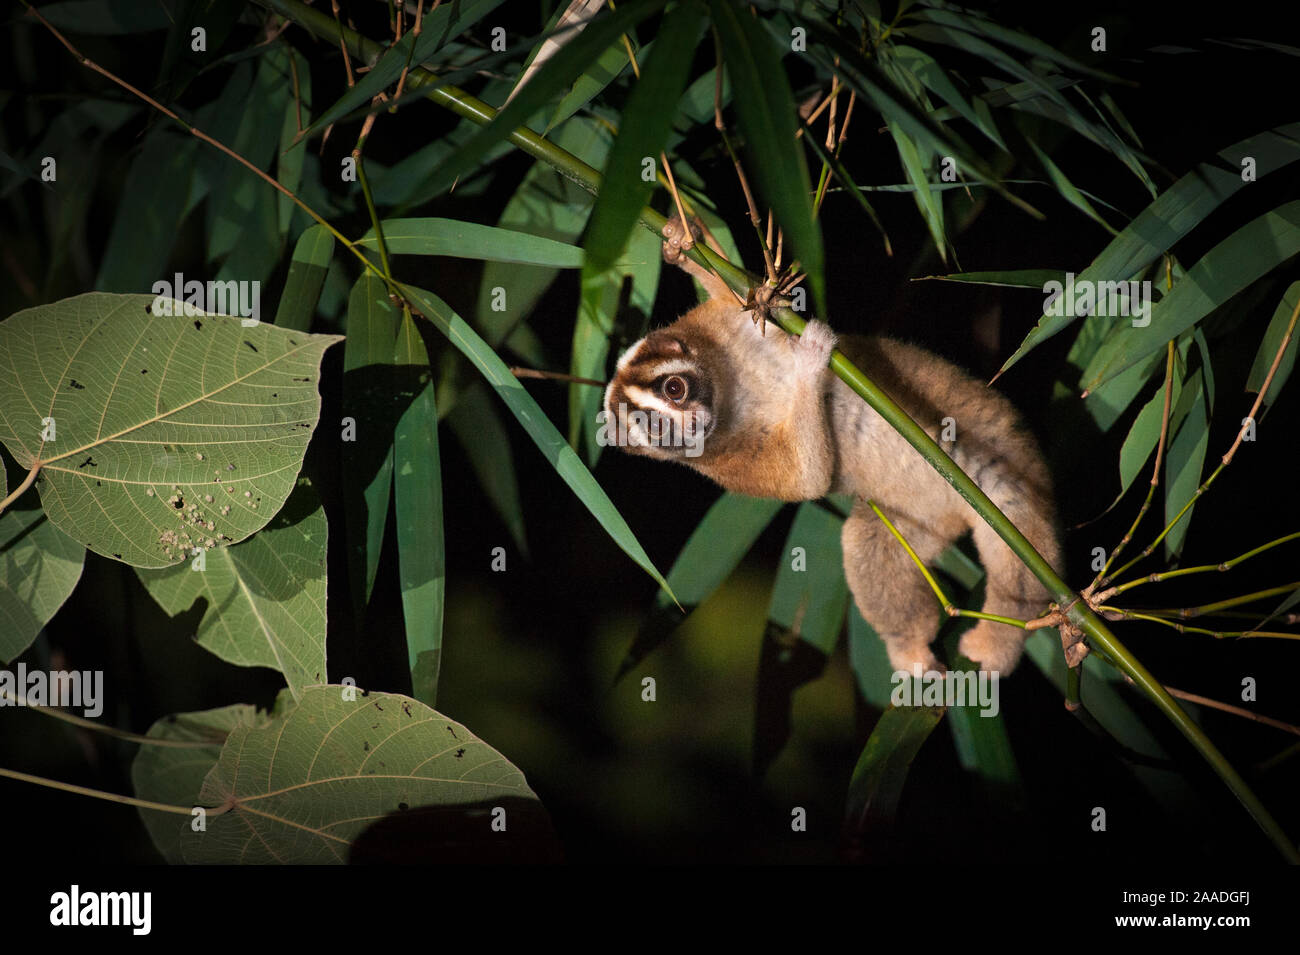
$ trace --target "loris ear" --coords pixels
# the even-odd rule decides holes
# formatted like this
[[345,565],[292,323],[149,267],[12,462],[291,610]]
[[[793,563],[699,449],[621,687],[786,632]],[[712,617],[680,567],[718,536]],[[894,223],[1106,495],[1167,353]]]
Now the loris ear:
[[[699,281],[704,288],[710,301],[723,300],[734,305],[738,299],[727,283],[709,269],[696,263],[685,254],[684,250],[690,248],[701,235],[702,230],[694,223],[689,233],[678,216],[673,216],[664,227],[663,259],[669,264],[676,265]],[[721,251],[707,233],[703,233],[704,240],[711,249],[721,255]]]

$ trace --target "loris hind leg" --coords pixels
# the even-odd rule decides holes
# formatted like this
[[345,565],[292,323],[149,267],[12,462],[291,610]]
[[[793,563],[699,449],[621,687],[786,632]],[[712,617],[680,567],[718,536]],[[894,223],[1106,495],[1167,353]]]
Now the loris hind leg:
[[[911,672],[917,663],[923,672],[944,669],[929,647],[939,628],[941,612],[938,602],[915,563],[875,513],[864,501],[858,500],[843,527],[842,542],[846,578],[858,609],[883,639],[893,669]],[[949,543],[924,526],[898,513],[882,508],[924,564],[933,561]]]
[[[996,532],[982,520],[973,529],[973,538],[986,572],[986,596],[982,612],[1030,621],[1044,613],[1051,598],[1047,590],[1016,556]],[[982,670],[997,672],[1005,677],[1019,662],[1029,632],[1010,625],[981,620],[961,637],[958,648],[962,655],[979,664]],[[997,501],[1003,511],[1053,567],[1060,567],[1060,554],[1054,529],[1043,509],[1021,499]]]

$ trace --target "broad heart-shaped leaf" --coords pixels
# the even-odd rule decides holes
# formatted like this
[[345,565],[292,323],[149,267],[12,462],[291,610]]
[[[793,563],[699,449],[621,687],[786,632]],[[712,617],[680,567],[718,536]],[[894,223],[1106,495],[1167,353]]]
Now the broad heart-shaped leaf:
[[[489,854],[493,838],[507,844],[522,828],[523,816],[541,810],[521,771],[461,725],[409,697],[381,693],[359,694],[353,687],[323,686],[310,688],[297,705],[264,726],[236,726],[230,731],[219,761],[204,782],[198,802],[211,808],[205,832],[181,831],[181,848],[187,863],[340,863],[355,855],[359,838],[374,824],[384,822],[375,833],[409,820],[426,818],[426,862],[469,848],[463,842],[475,840]],[[493,808],[504,807],[505,832],[493,831]]]
[[163,567],[181,561],[192,548],[237,543],[259,530],[277,513],[292,490],[321,407],[316,383],[323,351],[340,336],[311,335],[263,324],[243,328],[240,318],[209,314],[156,315],[161,301],[181,312],[187,306],[154,296],[90,293],[19,312],[0,324],[0,439],[24,470],[40,462],[38,485],[43,507],[56,527],[93,551],[141,567]]
[[[55,527],[40,508],[18,509],[11,505],[0,517],[0,662],[8,663],[25,651],[74,589],[82,573],[85,549]],[[0,462],[0,490],[4,483],[3,466]]]
[[314,488],[302,477],[285,507],[262,532],[238,545],[203,552],[190,563],[161,570],[137,569],[137,574],[156,601],[172,616],[189,609],[200,596],[208,604],[197,633],[198,643],[228,662],[244,666],[266,666],[282,672],[295,698],[299,698],[305,686],[326,681],[326,564],[328,524]]
[[[199,804],[199,793],[207,775],[217,763],[229,732],[237,726],[266,726],[272,717],[249,704],[236,704],[216,709],[170,715],[155,722],[147,732],[149,737],[166,741],[174,745],[141,745],[131,768],[133,789],[137,798],[177,806],[195,806]],[[182,829],[189,829],[190,820],[168,812],[140,809],[140,815],[154,844],[169,864],[184,864],[180,843]],[[290,700],[282,691],[280,702]]]

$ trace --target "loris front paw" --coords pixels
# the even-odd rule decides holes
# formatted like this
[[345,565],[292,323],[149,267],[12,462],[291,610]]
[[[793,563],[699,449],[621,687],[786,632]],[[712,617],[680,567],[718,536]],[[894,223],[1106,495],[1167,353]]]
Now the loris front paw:
[[674,215],[666,222],[661,233],[664,239],[662,246],[662,253],[664,261],[669,264],[676,265],[683,264],[682,252],[691,248],[700,234],[699,229],[692,224],[689,228],[679,215]]
[[831,328],[823,322],[812,320],[807,323],[803,332],[794,344],[795,358],[799,372],[805,374],[814,374],[826,369],[837,340]]

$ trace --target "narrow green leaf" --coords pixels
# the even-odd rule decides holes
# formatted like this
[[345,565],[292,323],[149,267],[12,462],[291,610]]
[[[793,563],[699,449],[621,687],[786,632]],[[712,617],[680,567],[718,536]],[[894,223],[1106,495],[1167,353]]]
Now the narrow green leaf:
[[[585,226],[592,200],[589,194],[561,176],[545,162],[537,161],[528,172],[498,219],[498,228],[543,236],[564,244],[575,242]],[[475,324],[489,344],[496,347],[508,338],[513,330],[524,328],[523,322],[559,272],[553,267],[507,265],[489,260],[484,267],[477,300]],[[596,168],[602,166],[611,141],[608,131],[592,120],[577,115],[554,132],[553,139],[556,144]]]
[[733,103],[749,157],[749,166],[761,195],[772,208],[776,219],[784,231],[786,243],[808,274],[808,281],[818,313],[826,314],[822,237],[812,217],[811,184],[803,150],[797,139],[796,108],[786,75],[767,33],[736,0],[709,0],[714,26],[721,43],[725,68],[731,78],[734,92]]
[[899,158],[905,174],[915,190],[913,198],[926,223],[932,240],[941,259],[947,263],[949,246],[945,233],[942,194],[931,189],[928,163],[922,157],[917,144],[896,126],[890,126],[890,133],[895,143]]
[[1092,204],[1059,167],[1035,141],[1031,139],[1028,142],[1035,155],[1060,195],[1070,203],[1100,225],[1113,236],[1119,234],[1097,211]]
[[887,835],[897,814],[898,804],[912,764],[921,748],[943,716],[944,709],[923,706],[891,707],[882,714],[867,741],[852,774],[846,804],[845,830],[850,859],[870,858]]
[[[277,179],[289,192],[298,193],[301,184],[304,162],[308,151],[305,143],[293,144],[301,123],[310,122],[312,105],[312,88],[310,66],[305,57],[292,48],[287,48],[286,63],[289,67],[277,159]],[[276,196],[278,229],[281,243],[285,242],[290,232],[295,213],[305,215],[288,195],[280,194]]]
[[370,599],[382,551],[393,483],[394,423],[408,411],[413,395],[400,393],[394,353],[402,320],[401,312],[392,304],[384,281],[368,271],[359,278],[349,295],[344,358],[343,400],[349,431],[341,445],[350,588],[358,628],[365,625],[365,609]]
[[[126,178],[95,283],[95,289],[106,292],[141,292],[149,289],[165,270],[187,200],[199,145],[196,139],[156,126],[149,133]],[[141,209],[149,209],[149,215],[140,215]]]
[[[630,70],[631,64],[626,49],[620,43],[607,48],[574,83],[572,89],[561,101],[547,123],[547,134],[584,107],[611,83]],[[635,49],[639,62],[643,62],[654,45],[653,41]]]
[[[781,501],[748,497],[727,492],[715,501],[682,547],[668,575],[668,587],[677,595],[683,609],[688,614],[710,597],[736,567],[783,506]],[[639,628],[637,636],[621,663],[615,680],[621,679],[663,642],[685,617],[663,590],[656,595],[654,606]]]
[[[1172,521],[1187,503],[1193,499],[1201,482],[1201,476],[1209,438],[1209,424],[1202,378],[1202,372],[1198,370],[1187,381],[1180,405],[1187,405],[1189,395],[1193,398],[1178,431],[1171,438],[1166,463],[1165,486],[1165,522]],[[1192,507],[1173,528],[1164,540],[1165,554],[1173,560],[1180,553],[1194,512]]]
[[893,672],[885,645],[875,628],[863,618],[855,604],[851,600],[848,612],[848,651],[849,661],[860,695],[869,705],[882,710],[889,709],[892,685],[891,680]]
[[305,332],[309,329],[328,273],[334,250],[335,241],[333,235],[322,225],[314,225],[303,232],[296,243],[284,289],[274,322],[279,327]]
[[1275,267],[1300,252],[1300,200],[1286,203],[1246,224],[1206,253],[1168,294],[1151,308],[1148,324],[1142,327],[1135,326],[1104,344],[1093,357],[1084,373],[1084,380],[1089,388],[1096,387],[1155,352]]
[[768,615],[770,621],[797,634],[802,640],[815,646],[825,654],[832,652],[841,630],[848,594],[847,584],[844,578],[840,538],[843,521],[839,516],[812,502],[805,502],[799,506],[784,549],[773,589]]
[[458,2],[439,5],[424,16],[421,33],[408,32],[398,43],[388,48],[371,67],[353,86],[303,132],[303,139],[318,133],[348,114],[369,104],[373,97],[397,82],[404,68],[417,66],[430,59],[447,40],[460,35],[501,4],[504,0],[462,0]]
[[483,490],[505,524],[520,552],[527,557],[528,549],[517,475],[509,438],[497,407],[491,403],[485,384],[480,379],[462,390],[454,407],[447,415],[447,420],[465,452]]
[[1021,31],[1005,27],[980,12],[935,6],[918,8],[915,14],[917,18],[950,27],[969,34],[977,34],[1047,61],[1070,72],[1086,74],[1109,82],[1119,82],[1118,78],[1111,74],[1086,65],[1072,58],[1034,36]]
[[[1245,184],[1236,168],[1244,155],[1258,157],[1258,173],[1260,177],[1283,168],[1300,159],[1300,123],[1293,123],[1250,137],[1217,154],[1231,168],[1227,169],[1217,163],[1202,163],[1155,199],[1124,229],[1120,232],[1078,277],[1079,281],[1124,280],[1146,268]],[[1035,347],[1073,322],[1075,317],[1044,315],[1001,369],[1005,372]]]
[[[382,227],[389,254],[437,255],[559,268],[580,268],[584,259],[580,248],[539,235],[445,218],[384,219]],[[378,240],[372,228],[357,244],[368,249],[378,249]]]
[[[963,769],[975,775],[995,812],[1004,818],[1009,818],[1026,809],[1026,800],[1019,768],[1000,707],[1000,684],[990,684],[991,698],[980,698],[974,683],[963,704],[949,707],[947,716],[959,762]],[[955,622],[957,626],[949,627],[945,642],[948,661],[953,672],[974,674],[977,681],[981,675],[977,665],[961,656],[957,648],[961,633],[971,628],[975,622],[968,618]],[[975,610],[983,603],[983,590],[969,596],[962,605]]]
[[[1294,282],[1286,290],[1276,309],[1252,364],[1246,390],[1258,393],[1262,387],[1283,340],[1293,315],[1300,304],[1300,282]],[[1289,378],[1295,363],[1300,333],[1299,327],[1293,334],[1262,403],[1265,408],[1271,405]]]
[[768,622],[761,649],[756,700],[753,764],[755,775],[762,776],[782,750],[791,733],[794,692],[821,675],[841,633],[848,601],[848,590],[842,569],[841,533],[843,518],[813,502],[800,504],[781,556],[768,610]]
[[915,48],[902,43],[881,49],[887,49],[903,71],[919,80],[923,85],[949,104],[955,113],[968,121],[996,146],[1005,151],[1007,147],[999,131],[986,110],[980,113],[973,104],[974,98],[969,99],[958,89],[948,74],[933,57]]
[[40,6],[40,15],[62,31],[76,35],[111,36],[134,34],[167,29],[171,22],[168,9],[162,5],[143,4],[135,0],[65,0]]
[[[594,205],[584,245],[586,259],[595,274],[609,268],[624,248],[642,210],[654,190],[662,150],[666,144],[702,28],[703,9],[696,1],[688,0],[667,13],[658,31],[657,41],[623,109],[618,132],[602,174],[602,187]],[[646,161],[651,169],[647,179]]]
[[[222,262],[216,278],[246,281],[266,281],[280,256],[279,205],[267,191],[266,182],[239,163],[220,155],[222,175],[209,194],[206,214],[208,263]],[[292,104],[292,77],[287,46],[276,46],[258,61],[251,91],[241,105],[239,125],[232,140],[226,142],[231,149],[265,173],[271,169],[282,130],[287,104]]]
[[960,273],[925,276],[924,279],[996,286],[1033,289],[1042,291],[1048,282],[1055,281],[1064,283],[1066,273],[1060,270],[1042,269],[1015,270]]
[[429,706],[435,705],[441,661],[446,574],[441,471],[437,432],[438,419],[426,348],[412,316],[404,314],[394,353],[400,391],[414,396],[397,422],[393,445],[395,506],[401,590],[414,697]]
[[667,0],[641,0],[636,3],[622,5],[612,12],[598,14],[587,23],[581,34],[570,41],[519,89],[509,104],[502,107],[491,122],[479,130],[446,163],[437,182],[448,185],[457,177],[475,168],[491,148],[506,138],[565,86],[572,83],[592,61],[619,38],[663,7]]
[[[1163,419],[1165,395],[1163,381],[1156,392],[1140,411],[1123,443],[1119,461],[1120,489],[1119,496],[1125,494],[1135,479],[1142,471],[1159,441]],[[1173,410],[1178,404],[1182,389],[1182,376],[1176,369],[1171,397],[1171,419]]]
[[412,286],[402,286],[404,292],[435,325],[474,365],[506,404],[558,474],[569,486],[620,548],[672,595],[667,583],[657,570],[616,508],[577,455],[505,364],[463,319],[432,293]]

